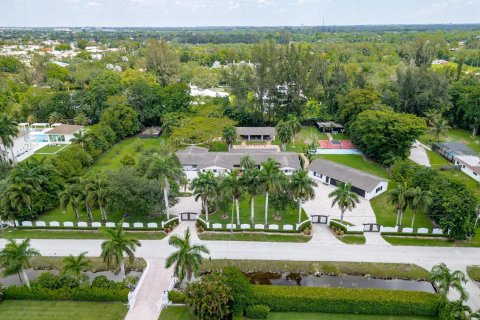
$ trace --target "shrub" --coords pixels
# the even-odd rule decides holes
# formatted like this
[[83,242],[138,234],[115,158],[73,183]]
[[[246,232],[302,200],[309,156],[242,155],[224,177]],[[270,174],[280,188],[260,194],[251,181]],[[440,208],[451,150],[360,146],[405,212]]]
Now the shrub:
[[168,292],[168,296],[169,300],[173,303],[184,304],[186,301],[186,295],[183,293],[177,290],[172,290]]
[[371,289],[324,288],[312,287],[298,287],[264,286],[254,285],[252,288],[254,292],[254,296],[256,303],[267,305],[272,311],[279,312],[303,312],[348,313],[357,313],[366,314],[370,313],[396,315],[438,315],[438,297],[434,294],[423,292]]
[[108,279],[106,276],[102,275],[103,276],[98,276],[93,279],[91,286],[93,288],[99,288],[116,289],[120,289],[124,288],[124,283],[120,282],[116,282]]
[[16,300],[47,300],[51,301],[55,300],[62,301],[68,300],[77,301],[84,301],[107,302],[121,301],[123,302],[127,301],[129,289],[118,289],[96,288],[83,287],[71,288],[51,289],[36,287],[29,288],[25,286],[18,287],[16,286],[11,286],[5,289],[4,294],[5,299]]
[[264,305],[251,305],[246,308],[246,315],[248,318],[257,319],[267,319],[270,309],[268,306]]
[[311,228],[311,222],[309,221],[310,222],[306,222],[301,225],[298,230],[298,232],[302,232],[307,228]]
[[42,272],[36,280],[32,281],[32,286],[43,288],[51,289],[70,288],[76,288],[81,284],[77,280],[72,277],[64,275],[55,275],[49,272]]
[[249,279],[237,268],[232,266],[228,266],[223,269],[223,274],[226,279],[226,284],[230,287],[232,294],[233,298],[232,305],[232,311],[234,315],[243,315],[243,312],[246,305],[253,303],[253,293]]

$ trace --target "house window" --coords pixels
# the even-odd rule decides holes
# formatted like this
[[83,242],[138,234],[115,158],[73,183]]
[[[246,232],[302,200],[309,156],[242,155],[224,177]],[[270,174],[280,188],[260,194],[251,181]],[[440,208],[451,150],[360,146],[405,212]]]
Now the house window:
[[376,189],[376,193],[380,192],[381,190],[382,192],[383,186],[381,186]]

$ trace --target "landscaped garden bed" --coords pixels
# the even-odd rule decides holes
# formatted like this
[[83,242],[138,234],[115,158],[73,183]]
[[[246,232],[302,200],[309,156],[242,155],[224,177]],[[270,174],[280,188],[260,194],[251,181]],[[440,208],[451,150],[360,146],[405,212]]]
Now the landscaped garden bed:
[[203,232],[198,235],[201,240],[205,240],[210,241],[210,240],[227,241],[250,241],[273,242],[292,242],[303,243],[307,242],[311,240],[311,236],[308,236],[296,234],[270,233],[260,232],[249,232],[237,231],[233,233],[227,232]]

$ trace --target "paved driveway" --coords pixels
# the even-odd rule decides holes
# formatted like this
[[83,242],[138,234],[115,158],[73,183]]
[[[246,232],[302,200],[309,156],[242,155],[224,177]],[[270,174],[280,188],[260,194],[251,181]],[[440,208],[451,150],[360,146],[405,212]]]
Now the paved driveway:
[[201,202],[199,201],[195,201],[195,196],[190,196],[192,197],[180,197],[178,198],[179,202],[174,206],[170,208],[169,209],[169,213],[175,215],[179,215],[180,213],[187,212],[191,212],[200,213],[201,211]]
[[[340,219],[340,211],[337,206],[331,207],[332,199],[328,197],[328,194],[335,190],[335,187],[329,185],[325,185],[319,182],[315,190],[316,195],[315,199],[309,201],[304,204],[304,209],[308,215],[329,215],[331,219]],[[344,217],[345,220],[356,225],[361,225],[364,223],[376,223],[376,218],[369,201],[359,197],[360,203],[351,211],[346,211]]]
[[410,154],[409,159],[417,163],[418,164],[426,166],[430,166],[430,162],[427,154],[425,149],[424,148],[420,143],[416,141],[413,145],[411,149],[411,153]]

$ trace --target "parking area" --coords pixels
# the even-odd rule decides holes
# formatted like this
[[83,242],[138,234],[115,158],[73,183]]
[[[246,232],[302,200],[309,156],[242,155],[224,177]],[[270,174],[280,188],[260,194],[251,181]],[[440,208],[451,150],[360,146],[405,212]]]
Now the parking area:
[[[340,219],[340,210],[336,204],[333,208],[332,205],[332,199],[327,196],[336,189],[332,186],[319,183],[315,189],[316,195],[315,199],[309,201],[304,204],[304,209],[308,215],[329,215],[331,219]],[[351,211],[346,211],[344,215],[344,220],[355,225],[362,225],[365,223],[376,223],[376,218],[369,201],[359,197],[360,203]]]

